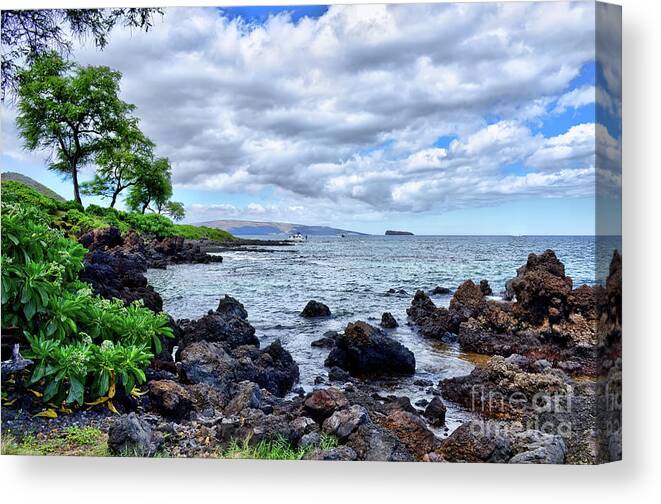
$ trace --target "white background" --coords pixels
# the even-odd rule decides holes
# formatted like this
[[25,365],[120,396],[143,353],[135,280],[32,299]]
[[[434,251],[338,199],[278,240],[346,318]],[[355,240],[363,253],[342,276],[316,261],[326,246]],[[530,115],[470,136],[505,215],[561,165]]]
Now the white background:
[[[419,502],[525,502],[534,504],[548,502],[659,502],[661,483],[659,424],[661,350],[658,320],[659,308],[661,208],[660,178],[661,112],[661,72],[659,65],[661,46],[661,2],[646,0],[620,0],[623,6],[624,234],[624,415],[624,462],[597,467],[428,464],[275,462],[244,461],[111,459],[0,457],[0,491],[5,502],[96,502],[205,502],[335,502]],[[63,1],[5,0],[2,6],[16,8],[132,6],[324,3],[297,0],[210,1],[200,0],[109,0],[67,0]]]

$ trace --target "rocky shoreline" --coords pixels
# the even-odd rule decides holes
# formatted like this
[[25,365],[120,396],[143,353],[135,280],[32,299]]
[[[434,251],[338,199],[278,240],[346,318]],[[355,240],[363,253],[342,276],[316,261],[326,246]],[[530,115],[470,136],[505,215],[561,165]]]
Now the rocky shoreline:
[[[431,399],[412,403],[407,397],[384,395],[374,379],[412,375],[416,366],[414,353],[381,329],[359,320],[348,324],[344,332],[325,334],[311,344],[328,348],[328,378],[310,393],[296,387],[300,368],[278,339],[263,349],[249,320],[248,309],[229,295],[219,301],[218,307],[197,320],[171,320],[176,340],[164,342],[164,349],[148,370],[147,394],[120,398],[116,402],[121,415],[104,416],[104,412],[80,411],[56,421],[92,422],[108,432],[108,448],[114,454],[216,457],[232,442],[257,443],[279,439],[306,452],[304,458],[314,460],[352,460],[541,463],[593,463],[619,459],[621,452],[618,400],[621,381],[621,257],[615,252],[608,280],[603,287],[574,286],[552,250],[539,255],[532,254],[506,287],[508,301],[492,301],[489,283],[466,281],[455,290],[448,308],[437,307],[425,292],[417,291],[408,310],[409,322],[430,340],[457,341],[463,350],[492,356],[484,367],[477,367],[468,375],[425,384]],[[81,279],[91,284],[96,293],[130,302],[140,298],[149,309],[162,312],[163,301],[144,276],[148,268],[162,268],[172,264],[221,262],[222,256],[209,254],[237,247],[247,250],[266,244],[249,241],[234,245],[191,242],[176,238],[149,241],[131,233],[123,237],[113,227],[86,234],[79,240],[89,249]],[[28,398],[14,408],[2,407],[3,427],[16,433],[47,430],[50,420],[24,414],[37,407],[36,398]],[[435,433],[443,428],[448,400],[476,414],[477,420],[467,422],[444,438]],[[301,314],[306,317],[331,316],[331,310],[320,303],[310,303]],[[381,324],[384,329],[399,324],[390,313],[384,313]],[[336,440],[333,447],[324,446],[323,439],[329,436]]]

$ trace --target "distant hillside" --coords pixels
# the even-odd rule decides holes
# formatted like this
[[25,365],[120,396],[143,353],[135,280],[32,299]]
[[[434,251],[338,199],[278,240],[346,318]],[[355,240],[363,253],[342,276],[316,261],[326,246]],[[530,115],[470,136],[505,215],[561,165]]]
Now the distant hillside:
[[2,181],[11,180],[19,182],[31,188],[44,195],[59,201],[66,201],[64,198],[49,188],[29,177],[19,173],[13,172],[2,172],[0,175]]
[[204,226],[226,230],[234,235],[276,235],[300,233],[303,235],[320,236],[332,236],[344,234],[348,236],[357,235],[365,235],[363,233],[324,226],[311,226],[298,224],[277,222],[264,222],[237,220],[213,220],[215,221],[200,222],[195,225]]

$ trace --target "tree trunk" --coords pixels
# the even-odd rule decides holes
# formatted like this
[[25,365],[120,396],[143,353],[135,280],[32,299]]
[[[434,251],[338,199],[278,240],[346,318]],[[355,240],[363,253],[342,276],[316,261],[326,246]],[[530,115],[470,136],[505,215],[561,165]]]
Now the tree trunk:
[[114,208],[114,206],[116,203],[117,197],[119,193],[117,190],[113,192],[113,194],[110,205],[110,208]]
[[73,181],[74,191],[74,198],[76,202],[82,206],[82,200],[80,195],[78,179],[77,167],[77,163],[73,160],[71,164],[71,169]]

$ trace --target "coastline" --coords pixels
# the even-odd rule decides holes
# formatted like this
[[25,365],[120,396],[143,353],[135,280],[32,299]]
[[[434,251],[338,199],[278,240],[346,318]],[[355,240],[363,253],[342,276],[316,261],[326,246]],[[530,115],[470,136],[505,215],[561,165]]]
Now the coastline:
[[[282,439],[293,446],[308,447],[303,457],[327,460],[394,460],[592,463],[614,458],[605,447],[590,451],[584,411],[594,409],[594,398],[602,395],[603,377],[618,373],[619,363],[612,361],[609,370],[589,366],[596,356],[549,341],[546,345],[533,337],[548,333],[549,316],[559,318],[552,298],[537,299],[527,274],[553,285],[559,277],[565,284],[563,314],[555,323],[561,332],[576,337],[576,314],[594,321],[597,308],[589,303],[591,294],[574,288],[559,273],[559,261],[547,253],[543,259],[534,259],[520,275],[519,297],[532,296],[538,304],[488,300],[480,287],[467,280],[454,291],[449,308],[437,308],[426,293],[419,291],[412,300],[408,321],[429,341],[457,342],[462,350],[485,358],[469,375],[435,383],[421,383],[419,387],[430,390],[431,401],[411,403],[410,398],[384,394],[378,377],[356,376],[338,366],[330,366],[329,380],[310,392],[296,388],[299,366],[278,342],[261,349],[244,305],[230,297],[222,299],[217,309],[194,321],[171,320],[177,338],[154,362],[148,372],[148,394],[138,399],[129,397],[120,407],[127,416],[101,415],[101,432],[127,432],[138,424],[151,432],[151,438],[135,448],[147,456],[157,444],[160,455],[222,456],[229,443],[248,439],[252,445]],[[124,299],[140,298],[157,312],[162,308],[162,299],[143,277],[148,268],[190,263],[208,264],[222,261],[222,256],[207,254],[236,250],[252,253],[261,246],[287,247],[287,242],[248,240],[230,244],[173,239],[148,242],[132,237],[107,248],[109,230],[98,230],[80,239],[90,250],[87,272],[100,262],[122,272],[123,283],[114,289]],[[327,345],[342,354],[356,354],[364,367],[373,357],[384,365],[395,363],[404,351],[383,330],[368,324],[359,336],[348,326],[344,332],[327,336]],[[528,396],[540,393],[578,398],[580,412],[551,412],[544,424],[577,418],[582,432],[566,436],[544,433],[539,427],[541,415],[530,407]],[[444,422],[446,402],[478,414],[448,435]],[[30,425],[43,432],[47,419],[8,418],[3,406],[3,428]],[[527,400],[520,407],[502,406],[502,396],[523,393]],[[322,434],[334,436],[336,446],[323,450],[318,447]],[[99,292],[108,296],[112,278],[96,279]],[[508,332],[525,335],[515,343],[501,333],[508,322]],[[474,399],[475,387],[488,391],[488,401]],[[540,302],[546,313],[541,322],[537,319]],[[602,377],[598,381],[584,380],[584,374]],[[215,441],[205,444],[194,441],[204,436]],[[345,358],[333,361],[350,369]],[[590,348],[598,349],[598,341],[589,341]],[[368,448],[373,444],[382,448],[376,453]],[[222,379],[230,369],[233,379]],[[168,432],[185,432],[173,438]],[[397,380],[398,370],[388,380]],[[570,297],[584,294],[579,301]],[[123,438],[124,444],[136,441]]]

